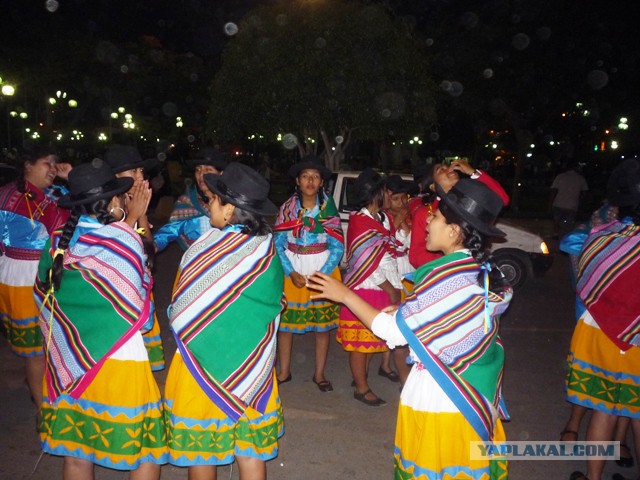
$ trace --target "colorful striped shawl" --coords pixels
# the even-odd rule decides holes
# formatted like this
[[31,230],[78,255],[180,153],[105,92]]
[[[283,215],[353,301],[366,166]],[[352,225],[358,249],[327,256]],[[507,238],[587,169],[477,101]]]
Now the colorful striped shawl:
[[640,296],[635,289],[640,283],[640,227],[634,224],[615,221],[592,229],[584,244],[578,267],[577,293],[600,328],[620,349],[627,350],[632,346],[640,346]]
[[343,242],[343,235],[340,218],[336,207],[333,198],[322,192],[323,196],[323,202],[318,213],[315,217],[303,216],[303,209],[298,195],[294,195],[284,202],[280,208],[278,216],[276,220],[274,230],[279,231],[293,230],[294,237],[299,238],[302,230],[317,234],[326,233],[340,242]]
[[138,331],[149,318],[151,282],[145,271],[145,258],[139,235],[124,222],[116,222],[93,230],[80,236],[75,244],[65,252],[63,274],[60,289],[52,295],[45,291],[42,284],[52,263],[52,255],[61,233],[56,231],[46,246],[40,260],[34,294],[40,310],[39,322],[43,333],[46,362],[45,380],[48,385],[51,401],[64,392],[78,399],[95,377],[105,361]]
[[205,216],[209,216],[209,211],[206,204],[200,198],[195,185],[191,185],[187,189],[176,201],[172,212],[169,219],[169,222],[174,222],[205,215]]
[[416,274],[417,283],[413,293],[409,296],[396,315],[397,324],[414,352],[483,440],[488,441],[492,438],[495,412],[501,408],[500,397],[503,362],[503,349],[498,339],[499,315],[505,311],[511,299],[512,293],[510,288],[501,296],[489,291],[489,310],[492,320],[486,333],[484,327],[484,289],[477,284],[480,267],[474,259],[465,252],[458,252],[443,257],[419,268]]
[[395,254],[395,241],[388,230],[379,222],[364,213],[359,212],[351,214],[347,234],[346,248],[348,267],[344,279],[345,285],[353,288],[361,283],[373,273],[380,263],[385,253]]
[[248,405],[263,413],[273,385],[273,371],[276,347],[276,336],[281,311],[284,307],[283,298],[284,274],[270,235],[254,237],[225,229],[221,231],[213,230],[196,241],[183,256],[169,314],[171,328],[175,335],[179,350],[187,366],[200,386],[213,402],[236,422]]

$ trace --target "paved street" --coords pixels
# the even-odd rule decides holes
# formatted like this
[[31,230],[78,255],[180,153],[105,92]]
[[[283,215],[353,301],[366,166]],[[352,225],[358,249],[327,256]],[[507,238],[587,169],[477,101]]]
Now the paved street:
[[[311,381],[313,370],[313,338],[308,335],[294,340],[293,381],[282,386],[281,392],[285,415],[285,435],[281,441],[280,456],[268,464],[269,478],[289,480],[337,478],[371,480],[388,480],[393,478],[393,440],[398,393],[397,385],[372,373],[372,388],[389,403],[381,408],[367,407],[353,399],[346,354],[333,342],[327,373],[336,390],[330,393],[320,393]],[[516,295],[509,310],[502,320],[502,336],[507,354],[504,392],[512,421],[505,426],[510,440],[557,440],[570,409],[564,401],[563,381],[566,356],[573,326],[573,297],[569,289],[566,258],[558,255],[552,268],[544,278],[532,280],[524,291]],[[47,455],[41,456],[34,428],[35,408],[30,404],[22,373],[22,362],[9,352],[6,341],[0,342],[0,455],[0,479],[23,479],[43,480],[61,477],[61,459]],[[515,480],[542,479],[566,479],[572,471],[583,466],[581,462],[544,461],[515,461],[510,463],[510,478]],[[158,258],[158,265],[162,273],[156,280],[155,292],[159,313],[166,309],[170,286],[181,253],[178,248],[172,247]],[[164,465],[161,478],[167,480],[188,478],[186,470]],[[96,478],[102,480],[128,478],[126,473],[98,468]],[[166,328],[166,317],[161,316],[168,364],[175,348]],[[226,467],[219,470],[220,479],[237,479],[237,469]],[[633,476],[609,462],[608,476],[617,471]],[[167,371],[156,375],[162,389]],[[379,360],[374,358],[372,371],[376,373]],[[532,227],[543,227],[533,222]],[[585,423],[581,433],[583,440]]]

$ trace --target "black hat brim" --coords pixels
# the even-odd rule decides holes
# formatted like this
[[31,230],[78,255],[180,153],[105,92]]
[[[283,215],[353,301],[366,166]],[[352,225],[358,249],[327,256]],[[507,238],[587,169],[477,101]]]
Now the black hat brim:
[[243,202],[240,197],[232,196],[226,194],[227,190],[226,186],[222,180],[220,175],[214,174],[206,174],[202,177],[210,190],[225,201],[243,210],[265,216],[277,215],[278,209],[267,197],[258,204],[252,204],[247,202]]
[[492,225],[484,222],[476,216],[472,215],[466,210],[462,208],[456,203],[448,200],[446,192],[436,183],[436,192],[440,199],[440,203],[444,204],[461,218],[471,225],[481,233],[487,236],[494,237],[505,237],[506,233]]
[[333,172],[325,166],[316,162],[308,161],[303,161],[293,165],[289,168],[288,175],[292,178],[297,178],[301,171],[307,169],[311,169],[318,170],[325,181],[330,178]]
[[77,205],[93,203],[94,202],[103,199],[110,198],[128,191],[133,186],[134,180],[129,177],[121,177],[110,181],[106,184],[105,184],[102,192],[98,194],[84,196],[80,198],[74,198],[69,194],[62,196],[57,202],[58,207],[67,208],[67,209]]

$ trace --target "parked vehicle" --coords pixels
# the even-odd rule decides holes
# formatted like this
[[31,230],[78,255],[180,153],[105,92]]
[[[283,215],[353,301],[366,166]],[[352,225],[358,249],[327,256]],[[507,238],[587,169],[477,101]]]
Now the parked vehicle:
[[[505,220],[499,220],[496,226],[507,234],[505,238],[494,243],[491,250],[494,262],[498,265],[510,284],[516,289],[520,288],[532,277],[542,276],[551,267],[554,257],[549,252],[548,246],[542,237]],[[355,196],[353,185],[360,172],[356,171],[335,172],[326,186],[327,190],[333,197],[341,218],[343,229],[346,235],[350,213],[358,209],[353,200]],[[406,180],[411,180],[410,176],[402,175]]]

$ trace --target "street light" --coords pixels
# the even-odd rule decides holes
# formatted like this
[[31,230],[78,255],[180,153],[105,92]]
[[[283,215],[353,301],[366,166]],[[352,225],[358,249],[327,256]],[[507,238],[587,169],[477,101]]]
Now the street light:
[[[11,144],[10,121],[10,116],[8,100],[6,101],[7,123],[7,149],[11,148]],[[12,97],[15,93],[15,89],[12,85],[8,84],[3,84],[1,90],[1,92],[4,97]]]

